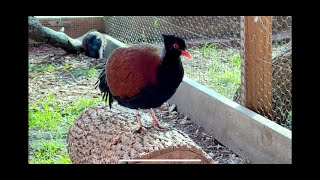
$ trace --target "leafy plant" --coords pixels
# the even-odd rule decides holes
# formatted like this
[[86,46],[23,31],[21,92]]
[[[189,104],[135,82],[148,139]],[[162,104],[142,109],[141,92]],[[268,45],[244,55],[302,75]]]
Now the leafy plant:
[[153,24],[154,28],[157,29],[158,27],[158,18],[156,17],[154,17]]
[[29,163],[34,164],[66,164],[71,163],[67,151],[66,143],[67,133],[70,126],[79,114],[86,108],[93,105],[98,103],[102,103],[100,98],[79,98],[71,100],[69,102],[61,100],[55,96],[51,92],[45,96],[37,100],[29,105],[29,147],[30,145],[29,154]]

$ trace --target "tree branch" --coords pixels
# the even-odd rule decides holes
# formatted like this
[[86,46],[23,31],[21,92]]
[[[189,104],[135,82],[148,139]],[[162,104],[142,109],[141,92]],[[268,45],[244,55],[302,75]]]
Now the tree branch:
[[52,45],[56,47],[59,47],[70,53],[76,53],[81,50],[82,46],[82,42],[81,39],[74,39],[70,37],[63,32],[57,31],[55,31],[49,28],[42,26],[42,25],[39,21],[39,20],[32,16],[28,16],[29,32],[29,38],[39,42],[44,42]]

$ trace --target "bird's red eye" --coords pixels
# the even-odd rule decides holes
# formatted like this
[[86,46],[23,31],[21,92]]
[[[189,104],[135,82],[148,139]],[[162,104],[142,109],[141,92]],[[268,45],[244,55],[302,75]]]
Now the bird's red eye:
[[179,48],[179,45],[176,43],[174,43],[173,46],[176,50],[177,49]]

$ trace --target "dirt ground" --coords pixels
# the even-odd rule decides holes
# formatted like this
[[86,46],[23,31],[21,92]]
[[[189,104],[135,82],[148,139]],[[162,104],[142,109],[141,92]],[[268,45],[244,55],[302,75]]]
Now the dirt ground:
[[[68,54],[60,48],[55,48],[48,45],[42,44],[37,47],[29,47],[29,104],[44,96],[50,92],[59,98],[60,101],[64,101],[67,105],[72,98],[79,97],[97,98],[101,97],[99,90],[94,88],[94,85],[97,80],[98,75],[90,76],[85,76],[91,69],[96,69],[99,73],[104,66],[105,60],[90,58],[81,54]],[[166,103],[159,108],[155,109],[156,115],[163,125],[183,131],[186,134],[207,153],[211,156],[216,164],[244,164],[249,162],[241,158],[227,148],[222,145],[210,135],[205,132],[203,128],[193,123],[191,119],[175,110],[175,105],[170,105]],[[145,123],[151,122],[150,114],[146,111],[140,111]],[[127,112],[122,113],[134,112],[132,110],[125,108]],[[47,66],[47,70],[41,70],[42,66]],[[34,71],[38,71],[36,75],[33,74]],[[54,68],[54,71],[50,71],[50,68]],[[129,120],[137,123],[134,119]],[[29,139],[29,143],[33,140]]]

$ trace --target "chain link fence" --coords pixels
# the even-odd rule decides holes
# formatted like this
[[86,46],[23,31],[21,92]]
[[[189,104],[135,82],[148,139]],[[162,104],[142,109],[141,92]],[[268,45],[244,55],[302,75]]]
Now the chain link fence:
[[242,56],[241,73],[242,81],[241,86],[237,91],[235,100],[248,108],[253,110],[262,115],[290,129],[291,129],[292,115],[292,102],[291,104],[292,94],[291,92],[292,88],[292,72],[291,68],[292,64],[291,57],[292,50],[291,35],[291,16],[282,16],[256,16],[254,17],[241,17],[241,47],[241,58]]
[[161,34],[174,34],[185,39],[188,45],[188,50],[193,57],[191,61],[183,57],[182,58],[186,76],[249,108],[262,115],[290,129],[291,129],[291,116],[292,112],[291,93],[291,16],[275,16],[271,17],[263,16],[244,17],[236,16],[104,16],[105,30],[107,34],[125,43],[145,42],[162,45],[162,38]]
[[128,16],[124,17],[119,16],[115,17],[105,17],[106,31],[107,34],[125,43],[146,42],[162,45],[162,38],[161,34],[175,34],[185,39],[188,45],[188,50],[194,59],[191,61],[183,57],[183,61],[186,76],[220,93],[229,98],[233,97],[241,83],[241,72],[240,67],[241,63],[240,52],[240,17],[233,16],[227,17],[194,16],[168,16],[160,17]]
[[[235,16],[121,16],[106,16],[104,19],[106,26],[106,33],[125,43],[146,42],[162,45],[162,39],[161,34],[175,34],[185,39],[189,47],[188,51],[192,54],[194,60],[183,59],[186,76],[200,83],[276,122],[290,129],[291,129],[291,117],[292,111],[291,96],[291,16],[274,16],[267,21],[266,17],[262,16],[250,17],[250,20],[259,24],[256,28],[245,37],[246,30],[250,31],[250,26],[245,24],[245,17]],[[249,63],[245,61],[245,55],[253,61]],[[247,48],[247,54],[244,52]]]
[[273,116],[272,119],[282,125],[291,129],[292,125],[292,25],[292,16],[281,16],[274,18],[278,18],[273,29],[273,36],[275,40],[272,46],[274,46],[272,56],[273,56],[272,63],[272,92],[273,96],[272,103]]
[[291,91],[292,86],[291,79],[291,48],[291,26],[292,16],[254,16],[250,17],[244,16],[128,16],[112,16],[96,17],[62,17],[38,17],[40,21],[44,26],[57,30],[64,27],[65,33],[74,38],[81,36],[86,32],[94,28],[101,32],[105,31],[109,35],[125,43],[145,42],[162,45],[162,38],[161,34],[175,34],[185,39],[189,48],[188,50],[193,57],[191,61],[182,57],[186,76],[206,86],[252,110],[290,129],[291,125],[292,105],[291,100],[292,96]]

